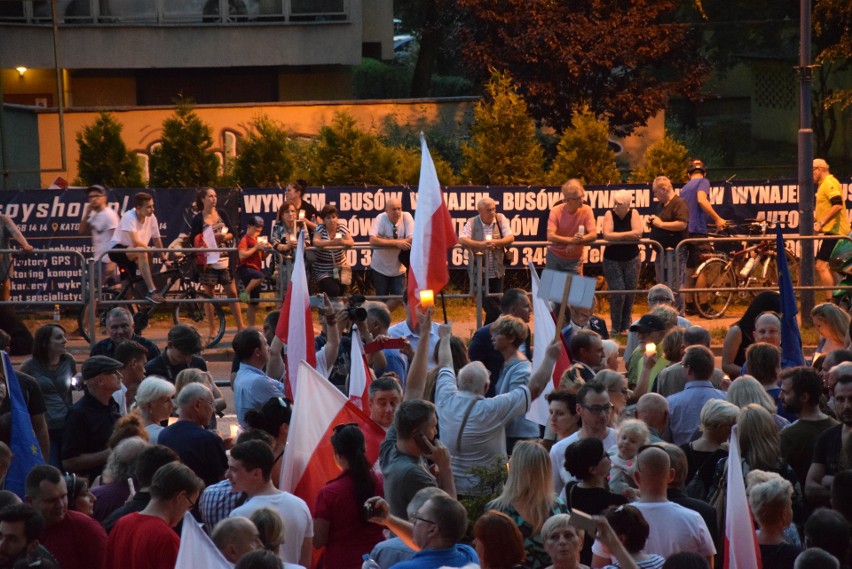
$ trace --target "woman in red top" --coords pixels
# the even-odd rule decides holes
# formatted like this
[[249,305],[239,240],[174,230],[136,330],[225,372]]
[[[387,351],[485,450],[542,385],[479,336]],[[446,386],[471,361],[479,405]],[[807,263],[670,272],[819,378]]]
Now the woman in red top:
[[359,569],[362,564],[362,555],[370,552],[377,543],[383,540],[383,527],[369,522],[363,506],[369,497],[384,495],[381,479],[373,472],[365,454],[365,437],[355,423],[335,426],[331,441],[336,462],[344,472],[329,483],[318,494],[315,510],[313,543],[315,548],[326,548],[319,567],[338,569]]

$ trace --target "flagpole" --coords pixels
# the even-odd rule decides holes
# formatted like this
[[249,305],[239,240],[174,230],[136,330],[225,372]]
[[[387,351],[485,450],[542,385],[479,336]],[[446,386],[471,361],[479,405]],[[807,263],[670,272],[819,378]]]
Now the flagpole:
[[447,324],[448,322],[447,313],[444,294],[443,289],[440,294],[441,298],[443,316],[444,320],[444,323]]

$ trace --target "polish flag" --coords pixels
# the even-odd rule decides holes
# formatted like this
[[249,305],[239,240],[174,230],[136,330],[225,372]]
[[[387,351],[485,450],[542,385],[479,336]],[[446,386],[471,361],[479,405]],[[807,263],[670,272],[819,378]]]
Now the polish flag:
[[375,463],[379,453],[379,442],[385,438],[384,430],[347,398],[331,383],[306,362],[301,361],[298,370],[298,389],[293,407],[293,413],[281,475],[279,489],[290,492],[303,499],[313,512],[320,489],[342,472],[334,461],[334,455],[330,440],[335,426],[354,423],[360,427],[367,441],[366,454],[369,465]]
[[201,567],[208,569],[232,569],[233,565],[223,555],[204,531],[200,528],[198,523],[188,511],[184,516],[182,526],[179,551],[175,565],[175,569],[193,569]]
[[433,290],[436,297],[449,281],[449,275],[447,257],[448,252],[458,241],[449,212],[445,203],[434,165],[423,134],[421,132],[421,166],[415,213],[415,227],[412,241],[408,282],[408,308],[416,324],[416,307],[420,305],[419,296],[421,290]]
[[310,297],[304,257],[305,237],[306,233],[303,229],[299,234],[292,275],[278,321],[275,332],[287,347],[286,367],[287,371],[286,389],[288,397],[294,400],[297,389],[296,381],[298,365],[301,360],[307,361],[311,366],[316,367],[316,356],[314,340],[313,320],[310,305]]
[[762,569],[762,562],[751,512],[748,503],[742,469],[741,456],[739,447],[737,425],[732,428],[729,443],[729,457],[727,463],[727,487],[726,504],[724,569]]
[[360,334],[355,326],[353,326],[351,338],[349,392],[349,400],[353,403],[360,409],[366,412],[369,407],[369,387],[372,381],[372,374],[366,360],[365,354]]
[[[535,342],[532,365],[533,369],[538,369],[545,358],[545,351],[548,344],[556,335],[556,326],[549,302],[538,297],[538,291],[540,284],[540,280],[533,263],[529,262],[532,286],[532,298]],[[541,425],[547,425],[549,420],[549,405],[545,397],[553,391],[558,384],[562,374],[571,365],[563,339],[560,354],[556,363],[552,377],[543,391],[541,396],[532,401],[525,418]]]

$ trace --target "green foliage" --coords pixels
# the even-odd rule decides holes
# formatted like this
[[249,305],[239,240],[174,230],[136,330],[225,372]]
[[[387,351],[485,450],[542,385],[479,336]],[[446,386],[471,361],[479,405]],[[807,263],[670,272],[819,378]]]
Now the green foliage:
[[478,478],[479,482],[476,490],[480,493],[463,498],[461,502],[467,511],[469,523],[472,529],[473,524],[485,511],[485,506],[500,495],[504,484],[508,476],[507,464],[509,460],[504,456],[496,456],[488,465],[469,468],[469,472]]
[[196,187],[214,185],[217,179],[218,159],[211,149],[213,145],[212,132],[210,126],[203,122],[193,110],[190,102],[183,100],[178,103],[174,116],[165,119],[163,123],[163,132],[161,145],[152,152],[150,160],[150,183],[152,187],[170,188],[175,187]]
[[110,113],[101,112],[92,125],[86,126],[76,136],[79,152],[78,166],[79,178],[77,182],[81,185],[91,185],[98,184],[114,188],[139,188],[144,187],[141,167],[135,155],[128,151],[121,136],[122,126]]
[[362,63],[353,69],[353,80],[354,98],[359,99],[380,99],[405,98],[409,97],[412,70],[406,66],[386,64],[373,59],[365,58]]
[[472,81],[465,77],[455,76],[433,75],[430,94],[433,97],[450,97],[473,96],[478,94]]
[[465,161],[462,171],[463,177],[474,183],[499,185],[528,184],[540,182],[543,174],[543,151],[536,138],[535,126],[527,111],[527,105],[516,89],[508,74],[494,71],[486,87],[487,99],[476,104],[474,112],[474,122],[471,128],[470,144],[463,145],[462,149]]
[[251,187],[270,187],[280,183],[285,184],[292,178],[295,167],[293,145],[282,125],[265,115],[258,115],[248,126],[245,137],[238,141],[238,151],[233,170],[234,181],[241,185]]
[[[421,160],[421,154],[420,147],[414,148],[407,146],[399,146],[392,149],[397,153],[399,170],[398,177],[398,183],[413,185],[419,184],[419,180]],[[438,155],[430,148],[430,151],[439,181],[442,186],[456,185],[459,179],[448,162]]]
[[323,126],[310,147],[307,159],[308,179],[314,184],[343,185],[370,185],[398,183],[401,155],[394,149],[387,147],[377,136],[364,131],[358,127],[354,118],[346,113],[340,112],[335,114],[330,126]]
[[651,182],[658,176],[666,176],[674,183],[686,181],[686,168],[689,161],[689,153],[686,147],[667,134],[663,138],[650,145],[645,151],[641,167],[634,171],[631,177],[631,182],[647,183]]
[[467,125],[463,123],[457,123],[451,118],[442,118],[436,123],[426,123],[424,119],[414,124],[409,123],[403,124],[398,123],[393,116],[389,116],[384,119],[383,134],[379,136],[385,144],[392,147],[401,146],[417,150],[419,156],[420,141],[419,133],[423,131],[442,183],[445,183],[441,175],[440,163],[446,162],[454,174],[460,171],[463,158],[461,147],[461,141],[467,137]]
[[622,178],[616,166],[614,153],[608,146],[608,124],[598,119],[587,107],[575,111],[569,128],[564,131],[557,147],[557,153],[548,177],[551,183],[560,184],[571,178],[578,178],[585,184],[604,184],[621,182]]

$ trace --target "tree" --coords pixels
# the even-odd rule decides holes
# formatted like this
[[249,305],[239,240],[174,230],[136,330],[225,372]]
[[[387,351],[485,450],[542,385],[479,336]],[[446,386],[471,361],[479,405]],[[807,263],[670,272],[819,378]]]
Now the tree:
[[814,40],[816,51],[815,61],[818,65],[814,77],[813,124],[816,146],[816,156],[828,156],[837,131],[838,121],[838,113],[847,117],[845,123],[849,121],[848,111],[852,105],[852,89],[848,76],[849,71],[852,66],[852,4],[847,0],[817,0],[813,10]]
[[507,74],[495,71],[486,87],[486,100],[476,103],[474,111],[474,122],[471,127],[470,143],[463,145],[462,149],[465,160],[462,176],[473,183],[501,185],[530,184],[540,182],[543,176],[543,150],[536,137],[534,124],[527,112],[527,106]]
[[254,187],[267,187],[282,183],[286,184],[292,177],[294,169],[293,145],[282,125],[265,115],[259,115],[248,125],[246,135],[237,142],[238,151],[232,173],[235,181],[243,186]]
[[310,148],[307,163],[309,178],[313,184],[350,185],[393,184],[398,183],[400,156],[392,149],[384,145],[377,136],[361,130],[352,116],[343,112],[339,112],[334,115],[331,125],[322,127]]
[[128,150],[121,136],[122,126],[110,113],[100,112],[93,124],[85,127],[75,135],[79,150],[78,169],[80,185],[92,185],[97,184],[115,188],[139,188],[145,186],[140,165],[135,155]]
[[631,182],[647,183],[652,181],[658,176],[667,176],[674,184],[686,180],[686,170],[689,160],[689,152],[685,146],[667,134],[664,137],[650,145],[645,151],[642,165],[631,175]]
[[565,130],[559,142],[556,155],[549,176],[551,183],[560,184],[571,178],[578,178],[585,184],[604,184],[621,182],[621,175],[616,167],[615,154],[608,144],[608,131],[606,123],[596,118],[589,109],[585,108],[574,112],[571,128]]
[[666,107],[670,97],[676,94],[691,97],[698,96],[707,64],[698,48],[699,32],[693,28],[674,24],[675,15],[682,3],[676,0],[591,0],[583,2],[558,2],[550,0],[455,0],[454,5],[461,23],[458,28],[464,59],[475,74],[484,78],[492,68],[508,72],[516,82],[532,116],[538,121],[561,131],[570,125],[573,110],[587,105],[595,115],[605,118],[614,132],[626,134]]
[[150,154],[150,186],[168,188],[175,187],[197,187],[213,185],[217,181],[218,159],[212,151],[213,141],[211,128],[199,118],[192,108],[191,102],[182,99],[177,105],[174,116],[164,120],[161,145]]

